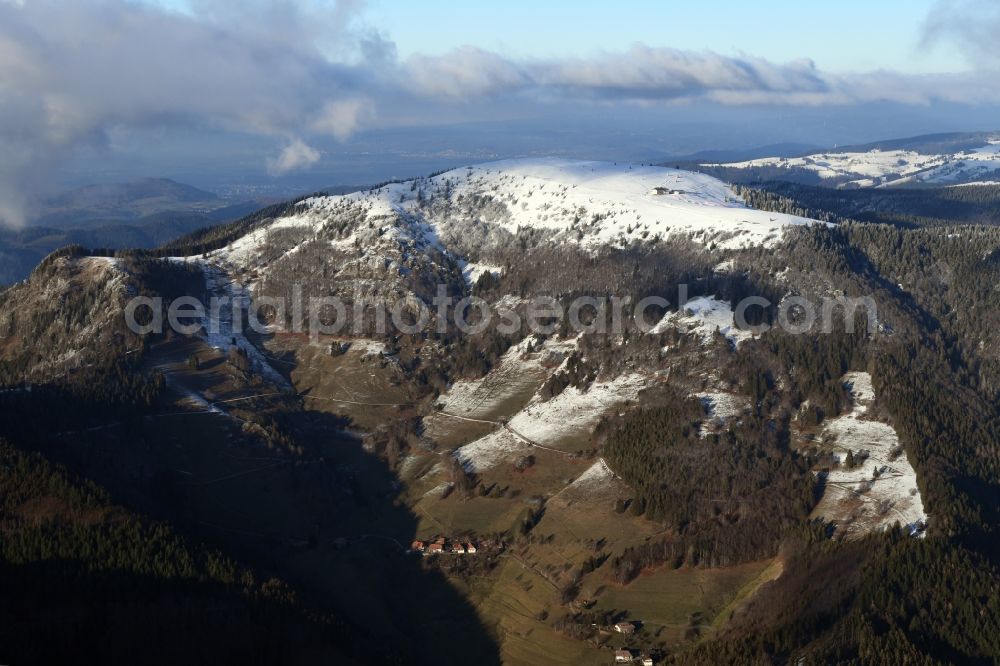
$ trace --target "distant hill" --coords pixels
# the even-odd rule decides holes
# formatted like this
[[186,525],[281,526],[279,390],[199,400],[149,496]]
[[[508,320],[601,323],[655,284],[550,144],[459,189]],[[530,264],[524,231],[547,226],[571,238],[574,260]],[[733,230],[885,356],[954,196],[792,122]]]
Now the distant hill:
[[226,200],[211,192],[166,178],[145,178],[127,182],[88,185],[54,195],[45,200],[36,216],[23,229],[0,228],[0,286],[24,279],[40,260],[55,249],[73,244],[94,248],[152,248],[191,232],[241,218],[261,208],[269,202]]
[[[147,249],[159,247],[174,241],[189,242],[190,238],[223,233],[229,224],[282,205],[263,200],[233,202],[196,187],[165,178],[147,178],[128,182],[83,186],[46,199],[42,213],[22,229],[0,228],[0,286],[8,285],[25,278],[41,259],[56,249],[70,245],[107,249]],[[364,185],[336,185],[324,190],[325,194],[336,195],[367,189]]]
[[707,150],[687,155],[673,157],[662,162],[662,166],[684,165],[691,163],[714,162],[734,162],[775,156],[790,157],[811,154],[825,149],[823,146],[813,144],[793,143],[780,143],[746,149]]
[[969,150],[973,150],[1000,138],[1000,132],[951,132],[916,136],[896,139],[882,140],[865,144],[837,147],[834,152],[867,152],[875,150],[884,151],[893,151],[897,150],[910,151],[925,155],[932,155],[963,152]]
[[261,205],[255,202],[245,202],[205,211],[163,211],[127,220],[92,218],[63,226],[34,224],[18,230],[0,228],[0,285],[10,284],[25,278],[41,259],[54,250],[69,245],[80,245],[92,248],[153,248],[195,231],[241,218],[259,209]]
[[134,219],[166,211],[209,211],[227,205],[216,194],[165,178],[147,178],[123,183],[86,185],[52,197],[44,202],[41,214],[33,221],[36,225],[75,225],[95,219]]
[[848,189],[863,188],[934,187],[975,184],[986,184],[1000,181],[1000,133],[993,132],[939,134],[888,140],[856,146],[848,146],[799,155],[776,154],[739,160],[704,160],[688,166],[730,182],[754,183],[781,181],[807,185]]

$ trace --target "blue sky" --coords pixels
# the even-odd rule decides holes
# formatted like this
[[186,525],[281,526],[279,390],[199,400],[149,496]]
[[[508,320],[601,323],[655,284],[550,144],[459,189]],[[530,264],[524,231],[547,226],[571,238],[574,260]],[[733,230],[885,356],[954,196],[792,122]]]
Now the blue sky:
[[[821,70],[844,72],[886,69],[907,73],[940,73],[966,70],[969,64],[957,49],[922,45],[926,18],[937,2],[932,0],[842,0],[838,1],[768,0],[745,2],[730,0],[618,0],[611,2],[548,0],[509,0],[501,2],[434,0],[368,0],[360,10],[358,20],[385,33],[404,58],[416,53],[438,54],[469,44],[514,57],[586,56],[602,50],[623,50],[635,43],[689,50],[709,50],[726,55],[752,55],[780,62],[803,58],[813,59]],[[161,0],[161,4],[186,11],[191,7],[191,0]]]
[[440,53],[466,43],[519,56],[587,55],[596,50],[621,50],[635,42],[693,50],[708,49],[728,55],[749,54],[779,61],[811,57],[820,68],[832,71],[887,69],[908,72],[939,72],[965,69],[966,63],[954,49],[920,47],[925,18],[935,3],[931,0],[848,0],[818,2],[811,0],[758,0],[750,3],[727,0],[618,0],[614,2],[547,2],[536,0],[510,0],[502,3],[478,2],[371,0],[367,14],[373,24],[384,28],[404,57],[415,52]]

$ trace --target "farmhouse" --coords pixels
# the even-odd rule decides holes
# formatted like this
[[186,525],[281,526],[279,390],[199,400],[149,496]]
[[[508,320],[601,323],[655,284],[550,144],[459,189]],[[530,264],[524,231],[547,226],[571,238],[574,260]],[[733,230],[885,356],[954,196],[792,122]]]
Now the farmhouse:
[[634,634],[636,628],[634,624],[629,622],[620,622],[614,625],[614,629],[616,632],[628,635]]
[[633,659],[631,651],[623,649],[615,650],[615,663],[630,663]]
[[466,554],[465,547],[460,543],[455,543],[452,545],[451,552],[454,554]]
[[426,549],[426,544],[422,541],[416,540],[411,543],[410,550],[412,552],[424,552]]
[[477,549],[475,545],[470,542],[466,544],[466,553],[471,554],[475,554],[477,553]]
[[428,547],[427,552],[431,554],[440,553],[444,551],[444,543],[433,543]]

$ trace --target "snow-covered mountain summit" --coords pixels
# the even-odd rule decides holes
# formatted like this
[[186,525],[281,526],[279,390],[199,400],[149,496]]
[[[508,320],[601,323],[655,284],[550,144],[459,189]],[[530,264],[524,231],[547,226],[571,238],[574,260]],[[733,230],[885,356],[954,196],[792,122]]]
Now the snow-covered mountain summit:
[[701,174],[659,167],[552,159],[532,159],[503,161],[443,174],[432,181],[437,190],[451,183],[452,196],[470,198],[490,196],[508,212],[493,223],[514,233],[522,227],[548,231],[556,239],[586,245],[624,245],[635,241],[685,236],[702,243],[734,247],[771,243],[778,239],[785,225],[807,223],[804,219],[750,210],[730,188],[717,179]]
[[485,248],[513,246],[519,235],[531,234],[533,243],[546,242],[594,250],[683,239],[708,247],[735,248],[773,244],[780,240],[784,227],[814,222],[804,218],[750,209],[727,185],[712,176],[662,167],[545,158],[508,160],[457,169],[431,177],[390,184],[376,189],[339,196],[318,197],[306,200],[295,215],[276,220],[213,254],[217,259],[234,263],[268,263],[319,239],[328,251],[349,253],[352,261],[364,261],[366,255],[404,267],[413,253],[444,252],[461,261]]

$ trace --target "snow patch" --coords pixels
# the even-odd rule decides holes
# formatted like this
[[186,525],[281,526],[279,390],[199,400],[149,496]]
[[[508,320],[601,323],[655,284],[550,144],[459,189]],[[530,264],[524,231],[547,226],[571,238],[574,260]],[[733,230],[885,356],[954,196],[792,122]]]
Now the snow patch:
[[441,498],[445,497],[455,484],[448,482],[443,482],[426,492],[422,497],[436,497]]
[[540,401],[536,396],[528,406],[513,416],[505,425],[457,450],[454,455],[472,472],[480,472],[505,462],[534,448],[532,444],[545,448],[558,449],[558,445],[568,439],[589,437],[604,413],[627,400],[635,399],[640,391],[648,385],[650,380],[646,376],[636,374],[622,376],[611,381],[592,384],[588,390],[583,391],[571,386],[547,402]]
[[352,339],[350,342],[350,351],[358,352],[365,358],[377,356],[386,352],[387,350],[386,344],[382,341],[370,339]]
[[752,332],[737,328],[733,309],[728,302],[717,299],[713,296],[695,298],[684,304],[680,311],[667,313],[651,331],[655,334],[662,333],[670,326],[674,326],[685,332],[693,332],[700,336],[706,344],[712,341],[717,330],[736,346],[753,337]]
[[748,401],[745,397],[723,392],[701,392],[693,395],[701,400],[707,416],[707,422],[703,424],[700,435],[705,438],[713,429],[723,428],[731,419],[741,416],[748,405]]
[[485,273],[490,273],[496,276],[501,275],[505,268],[499,265],[484,263],[475,263],[462,260],[458,262],[466,282],[470,286],[475,285],[481,276]]
[[901,448],[897,434],[891,425],[868,418],[869,408],[875,398],[870,373],[850,372],[842,380],[851,393],[854,407],[850,413],[828,421],[822,431],[822,438],[833,442],[835,458],[843,464],[850,450],[857,461],[867,453],[867,457],[852,470],[840,463],[826,475],[826,490],[814,513],[836,523],[849,536],[887,528],[898,522],[915,534],[921,532],[927,521],[917,484],[915,471]]
[[569,489],[580,490],[589,493],[595,493],[612,485],[616,478],[605,461],[602,459],[596,462],[568,486]]

